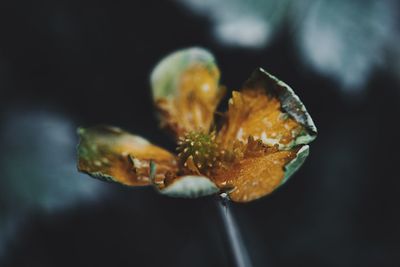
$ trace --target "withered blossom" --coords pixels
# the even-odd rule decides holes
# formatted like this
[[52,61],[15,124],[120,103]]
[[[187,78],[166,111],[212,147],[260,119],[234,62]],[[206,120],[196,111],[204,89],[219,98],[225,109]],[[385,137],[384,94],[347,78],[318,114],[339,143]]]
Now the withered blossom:
[[79,129],[80,141],[78,148],[78,169],[94,177],[130,186],[142,186],[153,185],[160,193],[170,196],[192,198],[218,193],[224,193],[234,202],[248,202],[269,194],[281,185],[302,165],[309,153],[309,143],[316,137],[317,131],[313,121],[298,97],[289,86],[260,68],[256,69],[240,91],[233,91],[227,112],[216,116],[216,109],[226,90],[219,82],[220,73],[213,56],[207,51],[201,48],[189,48],[172,53],[162,60],[154,69],[151,75],[151,84],[154,103],[159,116],[162,128],[167,130],[175,138],[177,145],[177,155],[155,145],[143,138],[112,126],[101,126]]

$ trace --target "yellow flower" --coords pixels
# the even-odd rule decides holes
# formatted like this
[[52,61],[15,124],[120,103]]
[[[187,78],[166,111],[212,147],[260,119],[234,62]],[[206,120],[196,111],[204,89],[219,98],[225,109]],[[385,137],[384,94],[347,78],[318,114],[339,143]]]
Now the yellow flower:
[[154,103],[159,115],[161,127],[169,131],[176,140],[178,155],[174,154],[153,144],[141,137],[133,135],[118,128],[109,126],[101,126],[79,129],[80,141],[78,148],[78,169],[94,177],[131,186],[153,185],[160,193],[171,196],[192,198],[218,193],[226,193],[233,202],[247,202],[257,199],[270,193],[285,182],[303,163],[308,154],[309,148],[308,143],[315,139],[317,132],[315,125],[300,100],[289,86],[260,68],[254,71],[249,80],[245,82],[242,90],[233,92],[229,102],[228,111],[221,115],[219,121],[215,120],[216,109],[225,92],[225,88],[219,84],[220,73],[213,57],[209,52],[201,48],[190,48],[171,53],[156,66],[151,75],[151,83]]

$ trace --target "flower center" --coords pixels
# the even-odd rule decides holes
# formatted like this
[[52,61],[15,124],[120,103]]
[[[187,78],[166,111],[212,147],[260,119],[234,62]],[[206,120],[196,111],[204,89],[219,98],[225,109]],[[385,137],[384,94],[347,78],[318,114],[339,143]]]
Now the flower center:
[[217,144],[215,140],[216,139],[215,132],[212,132],[208,134],[202,132],[192,131],[179,138],[177,147],[179,162],[183,167],[193,172],[198,173],[206,173],[208,169],[212,168],[217,164],[218,152],[218,148]]

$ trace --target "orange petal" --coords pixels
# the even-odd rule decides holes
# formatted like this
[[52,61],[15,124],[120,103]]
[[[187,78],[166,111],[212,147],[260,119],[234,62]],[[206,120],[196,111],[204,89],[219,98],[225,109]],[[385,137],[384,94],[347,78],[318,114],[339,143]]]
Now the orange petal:
[[84,172],[96,178],[119,183],[130,186],[148,185],[152,183],[150,176],[150,162],[154,162],[156,172],[152,174],[153,182],[162,181],[166,173],[171,173],[175,174],[177,170],[175,156],[169,152],[161,148],[150,143],[142,137],[133,135],[118,128],[107,126],[98,126],[90,128],[80,128],[78,131],[80,138],[80,142],[78,146],[78,167],[79,171]]
[[224,92],[223,88],[219,86],[219,80],[220,74],[215,62],[214,57],[206,50],[199,48],[189,48],[172,53],[162,60],[154,69],[151,76],[151,82],[154,102],[159,112],[162,127],[171,131],[176,137],[181,136],[186,132],[193,131],[203,131],[207,133],[213,121],[214,112]]
[[[248,202],[259,198],[271,193],[285,181],[289,178],[286,174],[286,171],[290,176],[304,161],[304,156],[297,165],[293,163],[297,157],[300,150],[299,147],[295,149],[282,151],[269,147],[266,152],[267,153],[249,155],[238,161],[228,168],[220,169],[213,178],[217,185],[221,188],[228,188],[229,196],[232,201],[239,202]],[[286,166],[291,166],[296,169],[286,169]]]
[[233,92],[232,97],[229,101],[229,107],[226,117],[226,121],[219,133],[218,139],[224,148],[230,148],[236,140],[246,143],[249,136],[253,136],[256,139],[261,139],[265,144],[272,145],[278,144],[280,148],[288,149],[296,145],[308,143],[314,139],[316,135],[316,128],[311,119],[304,106],[291,88],[263,70],[260,69],[255,71],[249,80],[245,83],[244,88],[241,92]]

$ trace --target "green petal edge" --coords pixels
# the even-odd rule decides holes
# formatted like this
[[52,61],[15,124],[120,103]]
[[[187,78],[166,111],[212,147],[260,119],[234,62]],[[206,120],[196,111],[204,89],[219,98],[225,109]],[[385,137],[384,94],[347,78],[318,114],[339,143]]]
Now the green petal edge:
[[301,100],[287,84],[281,81],[261,68],[257,68],[252,74],[249,79],[245,82],[244,87],[247,88],[257,88],[261,87],[265,89],[267,93],[276,96],[280,100],[282,109],[299,123],[304,126],[305,132],[296,137],[296,138],[290,147],[303,144],[308,144],[316,138],[317,134],[317,129],[312,119]]
[[[99,125],[94,127],[84,128],[80,127],[77,131],[79,138],[79,142],[77,148],[77,165],[78,171],[89,175],[94,178],[108,182],[112,182],[129,186],[135,186],[148,185],[148,182],[136,180],[135,175],[128,170],[130,167],[131,163],[128,157],[130,151],[128,147],[126,156],[121,154],[120,152],[114,151],[113,147],[117,145],[125,144],[137,144],[138,146],[151,145],[147,140],[139,136],[131,134],[119,128],[105,125]],[[133,184],[125,184],[120,177],[113,177],[114,168],[122,168],[121,175],[124,175],[124,178],[129,179],[129,183],[135,183]],[[118,162],[118,166],[114,164]]]
[[290,177],[302,166],[309,154],[309,146],[307,145],[305,145],[301,147],[297,153],[295,158],[291,161],[284,167],[285,171],[285,175],[280,185],[282,185],[287,182]]
[[89,145],[90,142],[95,139],[94,133],[94,129],[100,132],[118,134],[122,133],[122,130],[113,126],[108,126],[102,125],[90,128],[78,127],[77,132],[79,138],[79,142],[77,148],[77,153],[78,167],[77,165],[79,171],[99,180],[106,182],[117,183],[121,184],[115,177],[106,174],[101,171],[94,172],[79,168],[79,164],[81,160],[91,161],[98,157],[99,157],[97,150],[96,152],[97,147],[93,145],[95,144]]
[[190,48],[179,50],[168,55],[159,62],[153,70],[150,77],[150,81],[153,95],[153,101],[162,98],[171,98],[175,96],[181,74],[191,66],[195,64],[200,64],[206,66],[208,69],[213,70],[217,67],[214,56],[210,52],[203,48],[197,47]]
[[[83,159],[89,161],[94,157],[94,148],[86,145],[89,141],[91,132],[89,127],[88,129],[81,127],[77,128],[77,133],[79,137],[79,142],[77,148],[78,170],[83,173],[87,174],[94,178],[98,179],[105,182],[111,182],[118,183],[118,182],[115,178],[110,175],[105,174],[100,171],[94,172],[92,172],[79,168],[79,162]],[[103,126],[101,127],[105,128],[107,127]]]
[[219,188],[209,179],[203,176],[195,176],[190,175],[184,176],[179,178],[170,185],[160,191],[160,193],[171,197],[192,198],[196,198],[214,194],[219,192]]

